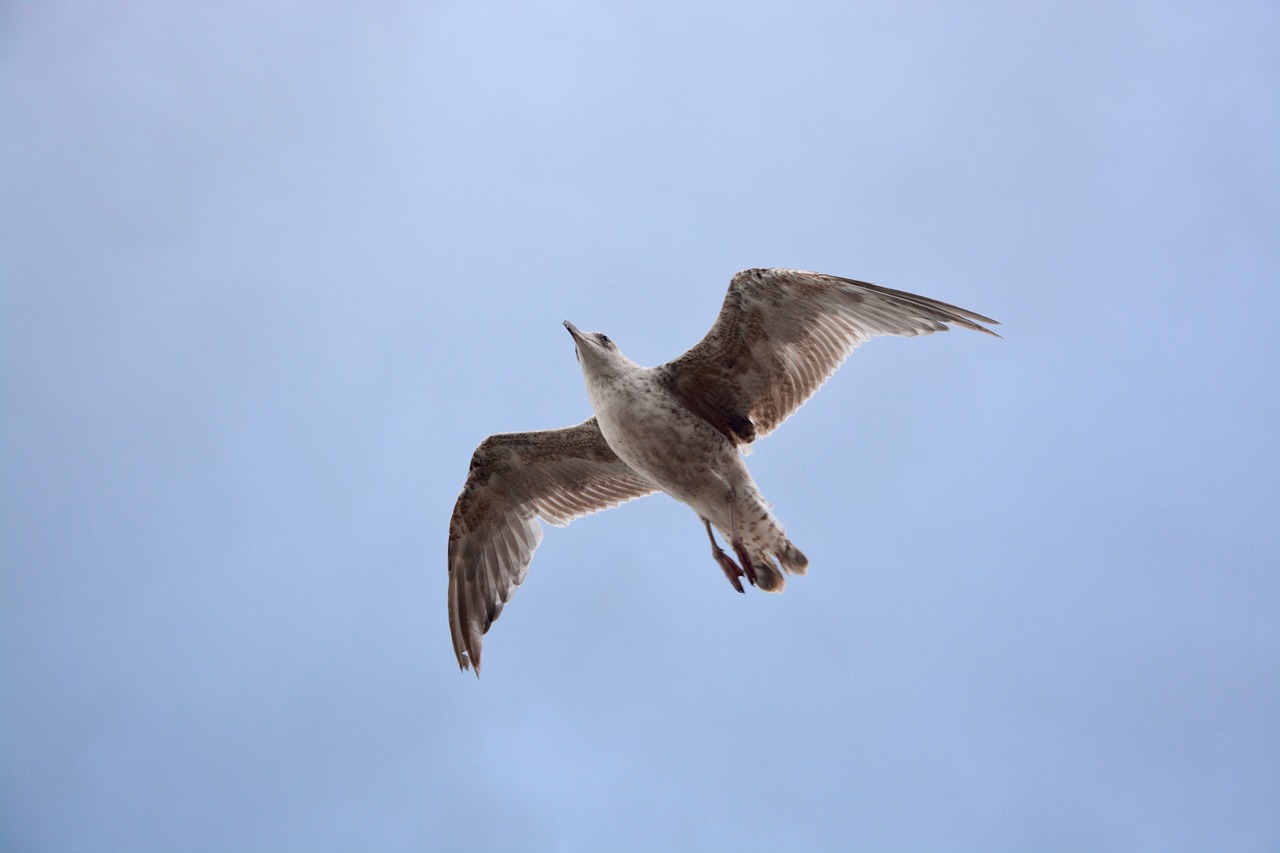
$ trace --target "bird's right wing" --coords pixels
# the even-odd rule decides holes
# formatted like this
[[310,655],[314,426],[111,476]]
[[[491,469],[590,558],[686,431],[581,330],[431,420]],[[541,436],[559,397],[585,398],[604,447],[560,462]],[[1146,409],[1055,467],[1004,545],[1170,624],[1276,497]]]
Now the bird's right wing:
[[473,455],[468,476],[450,520],[448,551],[449,584],[448,606],[453,645],[461,669],[474,668],[479,675],[482,637],[526,575],[531,558],[543,536],[538,517],[561,527],[575,518],[652,493],[658,489],[619,459],[604,439],[594,417],[576,426],[553,430],[491,435],[482,442]]

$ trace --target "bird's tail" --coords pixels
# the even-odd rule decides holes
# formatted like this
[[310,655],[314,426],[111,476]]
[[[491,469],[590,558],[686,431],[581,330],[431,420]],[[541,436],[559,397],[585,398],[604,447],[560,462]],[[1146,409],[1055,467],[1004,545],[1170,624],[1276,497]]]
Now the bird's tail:
[[784,573],[803,575],[807,572],[808,560],[785,536],[780,535],[778,539],[766,547],[749,547],[748,552],[755,570],[757,587],[768,592],[781,592],[785,585]]

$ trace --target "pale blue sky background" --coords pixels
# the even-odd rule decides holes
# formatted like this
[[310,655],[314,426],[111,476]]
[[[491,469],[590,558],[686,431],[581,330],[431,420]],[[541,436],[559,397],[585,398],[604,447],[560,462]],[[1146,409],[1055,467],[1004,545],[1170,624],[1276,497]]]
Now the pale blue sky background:
[[[1177,3],[644,3],[6,3],[0,10],[0,344],[3,348],[3,529],[0,849],[28,851],[669,850],[1275,851],[1280,845],[1280,296],[1280,8],[1273,2]],[[813,568],[780,596],[732,593],[689,509],[658,496],[548,532],[525,584],[487,639],[483,680],[456,671],[445,616],[447,520],[475,445],[489,432],[563,426],[589,414],[564,319],[607,332],[640,363],[680,354],[709,328],[731,273],[748,266],[808,267],[927,294],[1001,319],[1003,342],[968,333],[873,341],[751,458],[754,474]]]

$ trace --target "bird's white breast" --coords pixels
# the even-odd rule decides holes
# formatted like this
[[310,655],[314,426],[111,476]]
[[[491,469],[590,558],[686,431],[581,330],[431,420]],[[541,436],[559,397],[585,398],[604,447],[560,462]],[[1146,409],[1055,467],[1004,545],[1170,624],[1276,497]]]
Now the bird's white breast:
[[657,381],[649,369],[642,368],[606,382],[590,382],[588,391],[602,434],[619,458],[669,493],[685,501],[705,491],[708,479],[738,458],[732,446],[712,425],[691,412]]

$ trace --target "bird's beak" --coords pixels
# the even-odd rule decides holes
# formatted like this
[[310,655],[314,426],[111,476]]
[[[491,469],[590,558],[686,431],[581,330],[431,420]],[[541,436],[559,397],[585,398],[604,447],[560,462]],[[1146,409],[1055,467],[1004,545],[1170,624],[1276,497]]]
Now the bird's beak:
[[573,324],[567,320],[564,321],[564,325],[570,334],[574,339],[576,341],[580,339],[580,330]]

